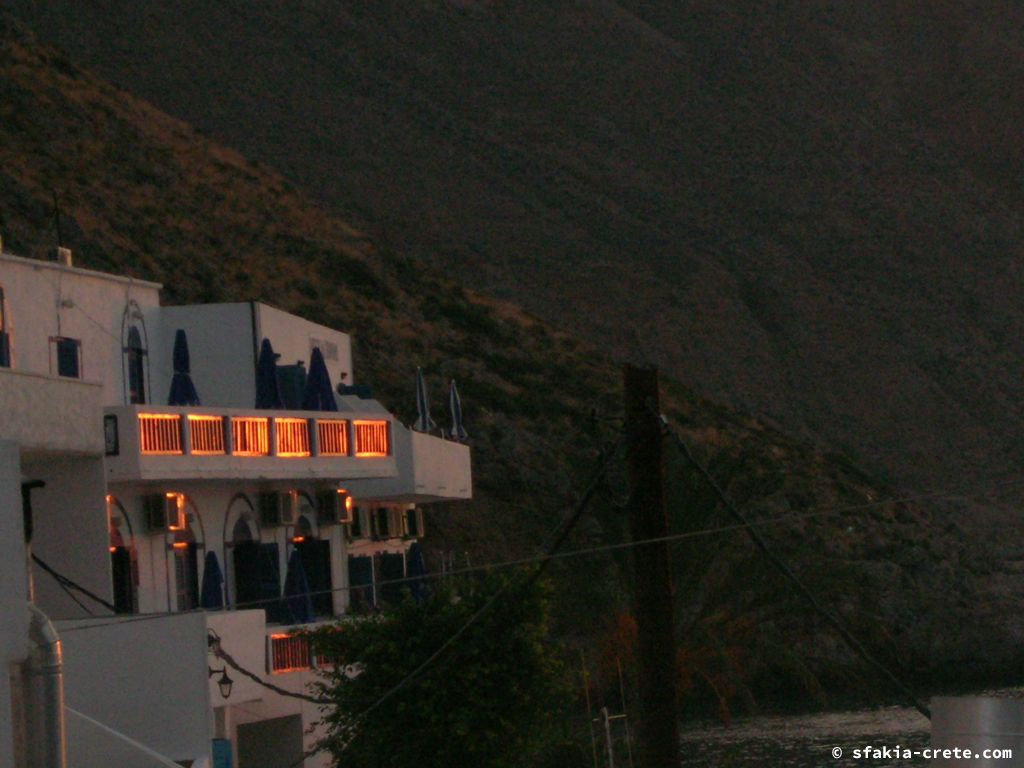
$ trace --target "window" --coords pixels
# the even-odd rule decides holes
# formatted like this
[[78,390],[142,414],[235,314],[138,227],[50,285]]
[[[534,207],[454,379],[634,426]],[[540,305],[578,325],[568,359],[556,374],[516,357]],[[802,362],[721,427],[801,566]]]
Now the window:
[[347,537],[349,541],[353,541],[366,538],[369,534],[369,510],[364,507],[359,507],[353,511],[352,520],[346,527]]
[[391,522],[392,514],[390,509],[386,507],[381,507],[373,510],[373,522],[375,539],[386,539],[390,538],[394,535],[391,529]]
[[12,367],[11,354],[10,321],[3,287],[0,285],[0,367]]
[[146,403],[145,388],[145,357],[147,352],[143,345],[141,336],[137,327],[133,326],[129,329],[127,343],[124,349],[126,370],[127,368],[129,402],[133,404],[142,404]]
[[64,337],[51,337],[51,371],[55,371],[58,376],[70,378],[82,378],[81,353],[81,340]]

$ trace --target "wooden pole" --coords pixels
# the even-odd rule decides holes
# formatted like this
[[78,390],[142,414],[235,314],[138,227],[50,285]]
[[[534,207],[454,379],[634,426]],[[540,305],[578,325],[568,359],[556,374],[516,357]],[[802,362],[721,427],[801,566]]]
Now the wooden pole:
[[[633,551],[635,578],[635,609],[638,628],[639,700],[638,742],[642,768],[678,768],[680,761],[679,749],[676,650],[674,631],[673,595],[668,544],[661,542],[636,547]],[[630,485],[629,515],[632,539],[637,542],[668,536],[668,522],[664,499],[663,435],[659,412],[658,372],[652,368],[643,369],[627,364],[623,369],[627,463]]]

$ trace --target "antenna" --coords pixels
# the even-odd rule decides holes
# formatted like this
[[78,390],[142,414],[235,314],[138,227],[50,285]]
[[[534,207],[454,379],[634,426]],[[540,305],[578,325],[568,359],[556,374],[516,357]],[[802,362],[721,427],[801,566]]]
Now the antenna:
[[52,193],[54,216],[57,238],[57,242],[58,248],[63,247],[63,241],[61,223],[59,202],[57,192],[54,187],[51,191]]

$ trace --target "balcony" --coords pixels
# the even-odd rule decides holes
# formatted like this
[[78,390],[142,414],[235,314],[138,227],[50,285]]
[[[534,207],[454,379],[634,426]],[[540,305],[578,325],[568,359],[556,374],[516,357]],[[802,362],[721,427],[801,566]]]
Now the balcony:
[[268,480],[320,479],[335,480],[394,477],[397,468],[392,436],[394,425],[390,417],[381,413],[270,411],[135,405],[104,409],[107,441],[107,472],[109,481],[146,480],[263,479]]
[[[336,661],[333,657],[317,654],[313,650],[309,638],[300,630],[284,630],[279,626],[267,632],[267,674],[276,675],[315,670],[333,666]],[[317,624],[306,625],[303,629],[309,631],[322,626],[324,622]]]
[[0,439],[14,440],[20,444],[23,454],[51,455],[56,453],[100,456],[103,452],[103,435],[101,429],[102,386],[74,379],[34,374],[8,368],[0,368],[0,411],[3,415]]
[[363,479],[351,483],[347,486],[355,497],[413,503],[463,500],[472,498],[472,477],[469,445],[410,430],[399,424],[392,424],[391,446],[397,463],[398,473],[396,477]]

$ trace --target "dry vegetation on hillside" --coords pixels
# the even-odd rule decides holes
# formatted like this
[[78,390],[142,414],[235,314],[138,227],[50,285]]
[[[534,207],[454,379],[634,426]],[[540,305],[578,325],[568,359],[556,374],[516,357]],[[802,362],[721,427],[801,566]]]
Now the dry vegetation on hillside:
[[[460,382],[473,441],[477,500],[433,514],[429,547],[469,551],[475,562],[533,553],[586,481],[599,449],[615,441],[619,372],[609,359],[515,308],[468,290],[411,257],[381,247],[266,168],[256,165],[77,66],[0,15],[0,206],[7,249],[38,257],[53,243],[51,192],[59,192],[66,236],[82,265],[163,281],[169,302],[260,299],[354,334],[357,372],[401,418],[412,417],[411,375],[422,364],[434,383],[452,375]],[[979,596],[971,575],[985,566],[965,558],[940,513],[900,505],[770,527],[771,539],[884,657],[925,677],[953,658],[988,673],[1018,660],[1010,644],[983,647],[973,641],[989,635],[1002,602],[971,609],[976,629],[957,638],[934,636],[933,629]],[[788,593],[786,585],[754,557],[742,536],[724,534],[678,550],[684,617],[695,659],[715,643],[739,643],[750,656],[728,675],[736,690],[771,691],[779,680],[811,679],[829,669],[837,686],[857,689],[857,665]],[[762,517],[868,500],[887,493],[842,458],[815,450],[750,417],[701,399],[677,383],[667,381],[669,412],[738,503]],[[621,559],[594,557],[557,567],[560,631],[587,643],[607,631],[628,590]],[[673,463],[675,529],[712,525],[721,520],[708,492]],[[622,478],[613,477],[578,533],[575,544],[621,541]],[[771,649],[788,648],[782,664]],[[932,610],[927,625],[913,618]]]

